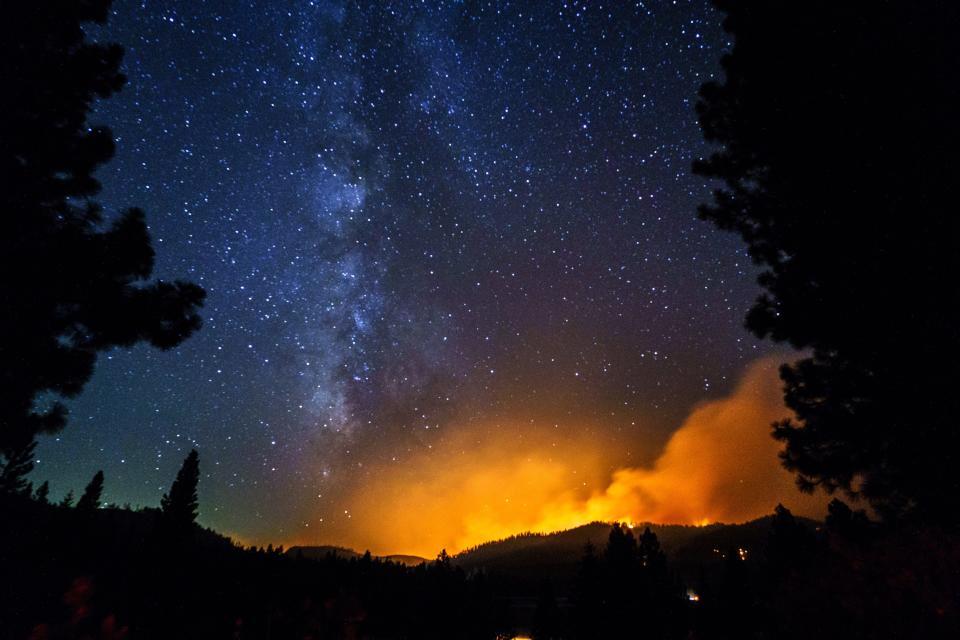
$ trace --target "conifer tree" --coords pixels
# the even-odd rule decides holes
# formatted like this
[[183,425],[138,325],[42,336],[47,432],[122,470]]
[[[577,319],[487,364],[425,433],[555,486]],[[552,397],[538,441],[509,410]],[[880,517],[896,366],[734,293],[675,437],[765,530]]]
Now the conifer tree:
[[112,0],[33,0],[4,3],[0,31],[0,206],[0,300],[5,311],[0,313],[0,461],[6,460],[5,488],[20,486],[12,473],[27,474],[31,467],[20,463],[37,436],[64,428],[67,412],[62,401],[36,406],[38,397],[71,397],[79,394],[91,376],[98,352],[145,342],[162,349],[173,348],[200,326],[199,308],[205,292],[193,283],[150,281],[155,259],[144,212],[134,207],[108,219],[94,198],[101,188],[94,172],[114,155],[114,143],[110,130],[86,121],[96,100],[108,98],[123,86],[125,79],[119,70],[123,51],[119,45],[92,43],[86,39],[91,26],[105,24]]
[[605,598],[607,607],[608,627],[604,634],[622,638],[633,623],[630,612],[634,608],[635,592],[634,577],[637,564],[637,549],[636,540],[628,526],[615,523],[610,533],[604,554],[605,566]]
[[99,470],[93,477],[90,482],[86,487],[81,497],[77,503],[77,509],[87,511],[99,508],[101,496],[103,491],[104,477],[103,471]]
[[612,571],[616,572],[620,571],[627,573],[632,570],[636,560],[636,541],[630,529],[625,525],[615,523],[610,532],[604,554],[605,560]]
[[161,508],[164,518],[171,524],[178,527],[188,527],[194,523],[198,514],[198,501],[197,490],[199,478],[199,463],[197,450],[193,449],[187,456],[178,472],[169,492],[163,495],[161,502]]
[[793,568],[804,565],[814,549],[814,540],[810,531],[794,517],[790,510],[778,503],[771,524],[766,549],[767,568],[771,575],[778,576],[784,574]]
[[724,182],[711,202],[700,207],[700,216],[742,237],[758,269],[762,292],[745,320],[752,333],[805,350],[805,358],[782,368],[786,402],[797,418],[777,423],[774,436],[785,443],[782,461],[806,491],[818,488],[864,498],[887,521],[914,520],[960,528],[960,432],[955,425],[960,409],[955,377],[948,369],[960,353],[960,278],[960,241],[956,223],[960,96],[954,74],[960,57],[956,4],[817,0],[809,3],[783,3],[764,0],[714,0],[735,44],[722,61],[725,77],[702,86],[697,111],[706,140],[717,145],[713,155],[694,164],[695,173]]
[[662,550],[657,535],[653,533],[649,527],[645,527],[644,531],[640,538],[638,545],[638,560],[641,567],[648,569],[652,572],[658,572],[665,571],[666,567],[666,557]]
[[37,489],[34,495],[34,499],[41,504],[49,504],[49,481],[44,481]]
[[589,542],[584,548],[584,552],[578,570],[574,587],[573,610],[573,622],[575,637],[582,638],[594,637],[598,632],[605,629],[606,617],[603,610],[605,602],[602,565],[595,546]]
[[828,513],[825,519],[826,527],[831,533],[851,541],[862,541],[869,535],[871,528],[871,523],[864,509],[853,510],[844,502],[835,498],[828,504]]
[[638,563],[636,591],[639,602],[636,610],[644,620],[650,637],[663,637],[672,616],[676,614],[679,595],[673,585],[667,568],[666,555],[662,550],[657,535],[647,526],[638,541],[637,550]]
[[26,446],[20,447],[9,454],[0,470],[0,494],[23,494],[29,486],[26,477],[33,467],[33,456],[36,444],[35,442],[29,442]]

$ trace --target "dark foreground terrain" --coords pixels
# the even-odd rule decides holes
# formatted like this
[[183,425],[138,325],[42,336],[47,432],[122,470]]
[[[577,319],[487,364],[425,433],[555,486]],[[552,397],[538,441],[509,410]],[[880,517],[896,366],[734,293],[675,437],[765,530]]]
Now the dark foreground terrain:
[[184,531],[170,527],[159,510],[82,509],[40,503],[23,496],[3,498],[0,534],[0,634],[5,638],[506,638],[523,633],[538,638],[646,637],[650,638],[957,638],[960,595],[960,546],[955,538],[934,530],[882,531],[843,512],[833,515],[826,526],[794,518],[786,511],[743,525],[716,525],[705,528],[662,526],[641,530],[596,523],[553,535],[526,534],[413,566],[364,554],[245,548],[214,532],[195,525]]

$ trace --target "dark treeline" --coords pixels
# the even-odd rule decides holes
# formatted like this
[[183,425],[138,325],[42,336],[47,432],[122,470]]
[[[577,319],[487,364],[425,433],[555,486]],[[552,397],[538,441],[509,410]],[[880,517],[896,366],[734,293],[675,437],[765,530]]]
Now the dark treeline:
[[938,529],[890,530],[868,520],[863,512],[853,512],[841,501],[832,502],[826,523],[819,527],[798,519],[778,504],[764,541],[748,548],[740,546],[714,549],[715,561],[701,565],[695,575],[678,576],[649,528],[637,536],[625,526],[615,524],[604,550],[588,545],[580,564],[576,584],[565,611],[552,597],[543,597],[538,605],[533,634],[535,639],[620,637],[721,639],[886,638],[952,638],[960,631],[960,557],[956,538]]
[[122,88],[126,80],[120,69],[123,51],[118,44],[89,42],[86,30],[106,22],[112,1],[17,1],[3,3],[0,27],[0,307],[0,492],[23,490],[24,477],[32,470],[37,437],[56,433],[67,425],[68,412],[63,400],[78,395],[92,375],[99,353],[144,342],[163,350],[177,346],[201,326],[200,310],[206,291],[191,282],[151,280],[155,256],[144,210],[131,207],[111,217],[95,199],[102,188],[95,171],[114,156],[115,144],[109,128],[89,124],[88,116],[96,99],[107,99]]
[[244,547],[196,523],[199,458],[192,451],[158,508],[131,509],[100,505],[104,476],[98,471],[75,506],[66,500],[50,504],[46,486],[0,497],[6,525],[0,529],[0,637],[44,639],[73,638],[509,638],[521,632],[540,640],[634,637],[658,639],[954,638],[960,629],[960,548],[954,536],[932,528],[893,528],[868,520],[865,514],[835,500],[823,526],[799,519],[778,505],[762,540],[713,550],[713,560],[681,575],[653,532],[614,524],[604,546],[587,545],[569,583],[542,582],[533,602],[527,581],[475,568],[466,571],[444,552],[433,562],[410,567],[365,555],[348,559],[331,553],[318,561],[276,548]]
[[0,534],[0,638],[64,639],[69,638],[374,638],[493,638],[511,629],[504,601],[495,599],[481,571],[469,576],[443,552],[434,562],[413,568],[365,556],[348,560],[331,554],[320,561],[283,553],[283,548],[246,548],[195,523],[197,504],[197,457],[194,451],[186,460],[160,508],[128,509],[98,505],[104,477],[99,472],[75,507],[66,501],[52,505],[41,490],[0,495],[4,519]]

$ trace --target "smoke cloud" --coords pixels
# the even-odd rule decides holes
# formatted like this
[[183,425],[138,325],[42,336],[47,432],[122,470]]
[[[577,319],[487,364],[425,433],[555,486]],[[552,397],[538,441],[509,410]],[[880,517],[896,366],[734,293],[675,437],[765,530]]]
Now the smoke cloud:
[[589,440],[556,442],[546,433],[479,427],[464,431],[456,442],[401,465],[377,469],[371,480],[352,495],[353,512],[339,542],[379,553],[403,552],[432,557],[443,547],[452,553],[485,541],[527,531],[552,532],[597,520],[691,524],[745,521],[769,513],[779,501],[799,514],[816,517],[824,515],[825,497],[801,494],[776,457],[781,445],[770,437],[770,423],[789,415],[783,404],[776,358],[767,358],[751,364],[730,396],[697,405],[673,434],[652,466],[612,469],[606,461],[615,456]]

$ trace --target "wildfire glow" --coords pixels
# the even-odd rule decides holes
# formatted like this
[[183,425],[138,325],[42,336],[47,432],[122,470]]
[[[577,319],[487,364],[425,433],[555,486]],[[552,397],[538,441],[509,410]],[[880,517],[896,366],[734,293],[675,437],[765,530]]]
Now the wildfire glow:
[[461,431],[461,440],[448,445],[450,455],[424,455],[412,464],[378,469],[354,495],[351,527],[342,542],[377,553],[402,552],[431,557],[443,548],[453,552],[487,541],[526,531],[557,531],[593,521],[649,522],[705,525],[714,522],[740,522],[769,513],[779,501],[801,514],[822,516],[824,499],[800,494],[777,458],[779,445],[770,436],[770,423],[785,416],[775,359],[767,359],[751,364],[732,395],[695,407],[650,467],[625,467],[610,472],[602,449],[590,441],[553,443],[544,436],[520,431],[490,438],[487,430]]

